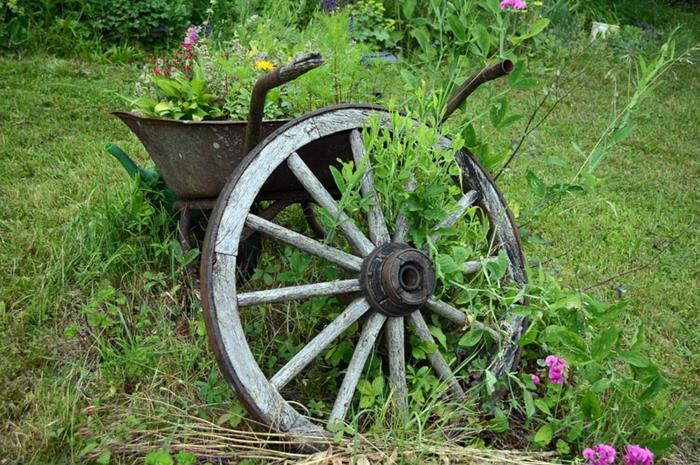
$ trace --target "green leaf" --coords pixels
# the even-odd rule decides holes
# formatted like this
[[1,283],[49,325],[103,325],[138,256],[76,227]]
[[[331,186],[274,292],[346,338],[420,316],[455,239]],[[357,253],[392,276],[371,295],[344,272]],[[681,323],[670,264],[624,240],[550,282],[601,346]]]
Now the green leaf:
[[648,402],[652,400],[670,384],[661,374],[658,374],[647,386],[640,396],[639,399],[640,402],[644,403]]
[[538,334],[538,328],[536,324],[531,324],[526,333],[517,341],[517,345],[521,347],[535,342]]
[[535,412],[535,408],[534,401],[532,395],[528,390],[524,390],[523,393],[526,414],[528,419],[534,416]]
[[607,147],[601,144],[600,144],[591,152],[589,156],[586,160],[584,164],[585,171],[590,174],[592,173],[603,160],[607,154]]
[[561,439],[558,439],[556,443],[556,448],[558,453],[562,455],[566,455],[570,453],[570,448],[569,444]]
[[619,354],[620,359],[626,362],[632,366],[640,368],[646,368],[652,365],[651,361],[645,356],[638,352],[623,352]]
[[590,420],[594,420],[600,417],[602,413],[602,409],[599,400],[597,396],[593,391],[589,389],[585,393],[581,402],[581,409],[583,414]]
[[653,440],[649,440],[644,442],[644,446],[651,450],[655,456],[660,456],[666,453],[670,448],[673,444],[675,438],[670,436],[665,436]]
[[535,400],[535,406],[543,413],[547,415],[551,416],[551,412],[548,405],[547,404],[544,400],[540,398]]
[[158,103],[154,106],[153,111],[154,111],[159,114],[166,112],[172,109],[172,102],[163,101]]
[[548,157],[547,162],[549,165],[556,166],[564,168],[567,166],[567,162],[564,160],[556,156],[552,156]]
[[509,427],[508,420],[507,416],[503,412],[503,411],[497,408],[494,418],[490,419],[489,425],[492,430],[497,433],[503,433],[507,431]]
[[539,428],[534,437],[534,441],[540,446],[544,446],[548,445],[551,441],[553,436],[553,427],[551,423],[548,423]]
[[415,38],[423,52],[428,55],[430,48],[430,38],[429,33],[423,27],[414,29],[410,32],[411,36]]
[[596,393],[600,393],[607,389],[612,385],[612,381],[609,379],[601,379],[597,381],[591,386],[591,390]]
[[108,450],[104,450],[106,451],[101,452],[97,459],[95,461],[96,464],[101,465],[109,465],[111,458],[111,452]]
[[631,134],[633,130],[633,124],[629,124],[618,128],[612,133],[611,140],[613,144],[617,144],[626,138]]
[[520,44],[526,40],[533,37],[537,35],[545,29],[549,24],[549,19],[545,18],[541,18],[532,24],[528,30],[524,34],[520,36],[515,36],[510,38],[512,45],[516,46]]
[[619,339],[620,330],[616,328],[607,328],[601,332],[601,333],[594,341],[591,347],[591,355],[594,360],[602,360],[608,357]]
[[481,339],[483,334],[483,330],[473,328],[463,335],[458,342],[458,345],[465,347],[472,347],[476,345]]
[[637,327],[634,335],[632,339],[631,344],[629,351],[632,352],[637,352],[643,345],[645,341],[644,330],[644,325],[643,321],[640,321]]
[[586,350],[586,346],[585,342],[581,336],[563,327],[551,327],[552,332],[563,346],[563,347],[570,355],[575,357],[577,362],[586,362],[589,358]]
[[489,51],[491,47],[492,41],[491,37],[485,25],[481,24],[476,24],[472,29],[472,33],[473,39],[476,43],[481,52],[481,56],[487,56]]
[[447,18],[447,25],[449,30],[453,33],[456,39],[462,42],[466,41],[467,39],[465,26],[461,20],[454,14],[450,14]]
[[443,331],[438,327],[433,326],[429,326],[429,330],[432,335],[436,338],[442,347],[446,350],[448,350],[447,345],[446,337]]
[[184,451],[180,451],[176,456],[176,465],[195,465],[197,461],[196,456],[190,452]]
[[166,78],[156,78],[155,82],[159,89],[167,96],[172,98],[176,98],[180,97],[183,93],[182,89],[177,82]]
[[501,98],[491,107],[490,112],[490,120],[495,129],[501,128],[501,124],[507,112],[508,106],[507,100],[505,98]]
[[174,461],[168,452],[164,450],[157,450],[148,453],[145,458],[145,465],[174,465]]
[[537,176],[534,172],[527,168],[526,175],[526,179],[531,191],[540,197],[544,196],[546,192],[546,186],[543,180]]
[[416,0],[402,0],[401,5],[402,12],[406,19],[412,19],[416,4]]

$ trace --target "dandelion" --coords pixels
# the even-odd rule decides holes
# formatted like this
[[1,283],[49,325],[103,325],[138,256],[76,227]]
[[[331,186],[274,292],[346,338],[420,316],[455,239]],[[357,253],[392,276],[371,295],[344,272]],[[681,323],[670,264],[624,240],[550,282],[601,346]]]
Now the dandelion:
[[511,9],[519,11],[525,10],[527,8],[527,4],[522,0],[502,0],[500,3],[500,8],[504,10],[507,9]]
[[257,70],[269,72],[275,69],[275,66],[271,61],[262,59],[264,60],[259,60],[255,62],[255,67]]
[[626,445],[627,452],[625,456],[625,465],[651,465],[653,462],[654,455],[649,449],[641,447],[638,445]]
[[615,461],[616,451],[612,446],[605,444],[598,444],[593,449],[589,448],[584,449],[582,456],[588,461],[588,465],[612,465]]
[[531,374],[530,377],[533,383],[535,384],[539,384],[540,382],[541,381],[539,376],[535,374]]
[[553,355],[548,355],[545,360],[546,365],[550,368],[549,371],[549,377],[550,381],[554,384],[564,384],[568,370],[568,366],[566,361]]

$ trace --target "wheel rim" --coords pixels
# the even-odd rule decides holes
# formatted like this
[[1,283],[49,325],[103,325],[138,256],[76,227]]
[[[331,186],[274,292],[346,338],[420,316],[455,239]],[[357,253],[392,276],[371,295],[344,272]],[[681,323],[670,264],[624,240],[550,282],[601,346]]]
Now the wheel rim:
[[[202,266],[202,296],[209,339],[222,372],[236,390],[243,404],[256,419],[305,443],[328,436],[327,430],[298,411],[278,393],[348,327],[363,317],[362,329],[329,417],[328,424],[344,420],[366,362],[383,328],[388,347],[389,373],[398,407],[406,409],[405,321],[410,321],[421,341],[434,341],[429,328],[418,307],[464,326],[469,323],[466,315],[448,303],[429,298],[435,287],[431,261],[419,250],[401,244],[405,238],[405,218],[397,217],[394,237],[390,237],[380,206],[375,202],[368,215],[369,238],[347,218],[339,225],[354,251],[350,253],[324,245],[250,214],[256,196],[271,173],[285,162],[317,203],[330,211],[338,206],[296,152],[310,142],[340,132],[350,131],[352,151],[356,161],[362,158],[364,149],[359,132],[372,115],[378,118],[382,127],[390,128],[390,114],[378,107],[347,105],[319,110],[289,123],[271,135],[243,160],[221,194],[209,226]],[[329,324],[270,378],[264,374],[250,348],[240,317],[240,308],[261,303],[286,301],[302,297],[342,294],[353,294],[354,298],[341,314]],[[244,227],[251,228],[325,259],[354,274],[358,278],[237,294],[235,276],[238,242]],[[457,163],[474,190],[480,191],[479,202],[489,217],[496,238],[506,253],[510,278],[521,286],[525,281],[523,258],[517,233],[500,194],[487,174],[466,152],[456,153]],[[526,328],[525,319],[515,317],[506,322],[501,366],[495,364],[493,371],[498,377],[510,369],[516,358],[517,348],[514,343]],[[456,396],[463,396],[463,390],[443,355],[437,350],[427,355],[432,368]],[[368,170],[362,180],[363,195],[373,195],[371,174]],[[468,191],[460,201],[465,210],[478,200],[473,191]],[[441,137],[439,144],[449,148],[450,140]]]

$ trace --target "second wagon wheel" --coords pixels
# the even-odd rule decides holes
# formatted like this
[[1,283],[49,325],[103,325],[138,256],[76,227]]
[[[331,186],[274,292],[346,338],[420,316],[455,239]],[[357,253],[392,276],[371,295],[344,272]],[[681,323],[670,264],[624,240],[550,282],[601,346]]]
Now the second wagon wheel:
[[[290,122],[263,141],[244,160],[227,183],[211,219],[204,253],[202,293],[208,336],[223,374],[236,390],[241,401],[255,419],[299,441],[328,436],[328,427],[349,420],[349,413],[360,415],[372,396],[384,391],[400,413],[419,408],[418,378],[440,380],[445,397],[460,398],[469,386],[465,359],[478,339],[465,342],[461,355],[448,351],[465,331],[476,331],[491,342],[481,369],[501,378],[517,360],[516,341],[527,327],[525,319],[508,314],[508,303],[499,309],[490,308],[478,295],[469,276],[478,275],[482,282],[507,282],[514,293],[525,283],[523,255],[515,226],[493,181],[466,151],[449,151],[452,141],[435,134],[435,147],[448,154],[457,176],[445,176],[452,207],[438,220],[429,219],[434,212],[413,212],[420,221],[435,221],[431,232],[412,231],[411,215],[404,210],[390,211],[375,186],[386,186],[387,170],[372,176],[373,155],[363,142],[370,126],[390,134],[397,117],[377,106],[343,105],[312,112]],[[320,242],[303,222],[303,213],[289,211],[270,222],[250,212],[268,178],[286,168],[291,182],[298,183],[337,225],[337,233]],[[322,147],[322,141],[342,137],[349,154],[333,153],[331,160],[344,157],[363,169],[355,201],[365,208],[343,211],[350,203],[328,184],[328,166],[319,169],[310,147]],[[236,282],[236,255],[241,235],[254,229],[266,237],[257,278],[239,288]],[[445,255],[434,250],[443,232],[469,230],[473,244],[455,245]],[[422,189],[420,172],[409,175],[403,195]],[[281,263],[296,263],[296,269],[286,273]],[[389,138],[374,148],[387,148]],[[404,150],[415,150],[409,143]]]

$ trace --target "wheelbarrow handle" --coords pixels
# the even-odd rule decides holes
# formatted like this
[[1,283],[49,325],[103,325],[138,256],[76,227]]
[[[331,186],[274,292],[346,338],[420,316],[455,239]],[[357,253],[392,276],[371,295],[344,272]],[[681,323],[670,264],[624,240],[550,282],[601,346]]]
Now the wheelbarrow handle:
[[259,78],[255,84],[252,91],[246,133],[244,148],[244,155],[250,152],[255,146],[259,142],[267,92],[272,89],[282,85],[293,80],[307,72],[318,67],[324,63],[320,54],[315,52],[295,57],[291,62]]
[[505,60],[501,62],[487,67],[467,78],[462,84],[450,97],[447,104],[445,112],[441,120],[441,124],[445,122],[466,99],[472,93],[483,83],[493,80],[511,73],[513,69],[513,62],[509,60]]

